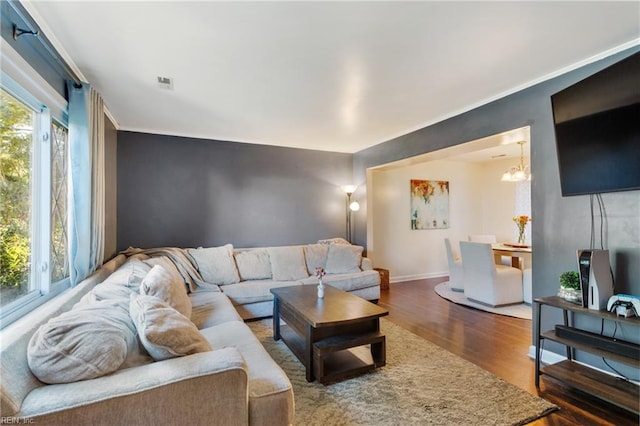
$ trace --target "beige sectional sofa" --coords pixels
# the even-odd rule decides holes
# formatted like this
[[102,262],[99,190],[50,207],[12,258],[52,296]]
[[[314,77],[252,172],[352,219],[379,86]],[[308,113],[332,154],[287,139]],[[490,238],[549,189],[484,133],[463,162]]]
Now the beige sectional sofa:
[[[161,256],[160,252],[119,255],[77,286],[53,299],[0,332],[0,409],[3,417],[42,424],[140,425],[175,424],[248,425],[288,425],[294,423],[294,396],[289,378],[268,354],[243,320],[271,315],[272,303],[269,290],[275,286],[316,284],[317,280],[311,276],[316,265],[335,272],[325,277],[325,282],[375,301],[379,296],[379,277],[368,262],[357,257],[358,248],[330,250],[331,246],[310,245],[236,250],[229,246],[186,250],[197,273],[188,278],[184,267],[171,256]],[[75,320],[82,325],[63,332],[66,319]],[[112,350],[104,350],[104,341],[114,341]],[[221,268],[231,259],[236,270]],[[357,260],[360,271],[347,272]],[[306,277],[298,277],[302,272],[300,258],[304,261]],[[99,314],[106,307],[108,315]]]
[[[273,297],[270,292],[271,288],[295,285],[317,285],[318,281],[315,275],[315,267],[322,267],[326,272],[322,282],[376,303],[380,295],[380,274],[373,269],[370,259],[362,256],[362,247],[345,244],[310,244],[305,246],[291,246],[237,249],[227,246],[232,251],[239,278],[237,282],[219,285],[220,290],[229,297],[243,319],[252,319],[272,316]],[[191,249],[191,254],[198,260],[197,249]]]

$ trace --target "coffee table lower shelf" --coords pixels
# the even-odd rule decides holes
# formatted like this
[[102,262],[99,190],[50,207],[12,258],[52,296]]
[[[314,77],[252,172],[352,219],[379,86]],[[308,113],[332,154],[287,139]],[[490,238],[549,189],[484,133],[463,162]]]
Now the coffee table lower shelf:
[[313,343],[313,351],[314,373],[318,381],[323,384],[327,384],[352,377],[385,365],[386,359],[385,336],[379,332],[373,332],[354,336],[349,335],[329,337]]
[[[354,335],[332,336],[313,343],[313,375],[316,380],[324,385],[350,378],[382,366],[386,365],[386,338],[381,332],[371,332],[365,334],[353,336]],[[305,345],[304,340],[289,325],[284,324],[280,325],[280,336],[286,345],[304,365]],[[311,367],[305,365],[305,369]]]

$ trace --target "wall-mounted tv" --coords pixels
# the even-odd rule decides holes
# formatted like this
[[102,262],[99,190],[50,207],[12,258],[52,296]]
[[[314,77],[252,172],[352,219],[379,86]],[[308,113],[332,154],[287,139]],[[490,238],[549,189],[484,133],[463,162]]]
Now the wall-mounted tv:
[[551,96],[562,194],[566,196],[640,189],[640,51]]

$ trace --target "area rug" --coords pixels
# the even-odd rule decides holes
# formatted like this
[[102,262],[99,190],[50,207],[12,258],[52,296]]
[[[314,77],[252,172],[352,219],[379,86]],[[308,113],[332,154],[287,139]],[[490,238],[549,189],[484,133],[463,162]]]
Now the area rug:
[[475,302],[469,300],[465,297],[464,292],[452,291],[448,281],[435,285],[434,291],[440,296],[454,303],[471,307],[488,312],[503,315],[525,319],[532,319],[532,307],[523,303],[519,304],[500,307],[495,308]]
[[368,373],[342,382],[325,386],[317,382],[307,383],[302,365],[282,341],[273,341],[271,319],[247,323],[270,354],[286,373],[293,384],[295,403],[295,424],[300,426],[331,425],[395,425],[523,425],[556,410],[556,406],[513,385],[506,382],[489,372],[386,320],[381,318],[381,328],[386,337],[387,365]]

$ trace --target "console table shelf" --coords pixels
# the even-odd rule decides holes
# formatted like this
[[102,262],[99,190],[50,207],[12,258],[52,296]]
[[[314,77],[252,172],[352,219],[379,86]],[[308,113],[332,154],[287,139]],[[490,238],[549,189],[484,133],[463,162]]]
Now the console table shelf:
[[[575,340],[570,337],[558,336],[554,330],[541,332],[541,311],[543,305],[563,310],[564,326],[569,326],[569,312],[577,313],[589,316],[635,326],[640,326],[640,318],[636,317],[625,318],[606,311],[591,310],[569,302],[559,297],[553,297],[539,298],[534,300],[537,316],[534,326],[534,332],[536,343],[535,378],[536,387],[539,387],[539,381],[540,375],[547,375],[563,382],[575,388],[618,406],[636,414],[640,414],[640,387],[632,383],[573,361],[573,350],[578,349],[612,360],[640,368],[638,357],[628,356],[611,350],[599,348],[584,341]],[[545,339],[565,345],[567,349],[567,360],[558,363],[545,366],[541,366],[541,342]]]

